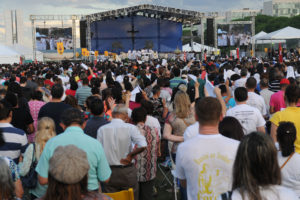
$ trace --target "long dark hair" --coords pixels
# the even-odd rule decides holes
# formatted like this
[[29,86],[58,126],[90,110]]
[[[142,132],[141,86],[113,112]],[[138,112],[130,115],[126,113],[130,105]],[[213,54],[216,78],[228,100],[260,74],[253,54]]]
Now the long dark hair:
[[278,164],[277,155],[277,151],[274,144],[272,140],[268,135],[256,132],[254,132],[244,137],[239,146],[235,160],[233,168],[233,179],[232,190],[237,189],[240,193],[243,199],[245,199],[245,195],[247,195],[249,200],[262,200],[260,192],[260,186],[279,185],[281,184],[281,176],[280,169]]
[[88,179],[87,174],[79,183],[71,184],[66,184],[58,181],[52,177],[50,173],[48,175],[48,179],[49,185],[48,183],[48,188],[45,195],[44,200],[82,200],[82,196],[86,195],[88,192],[87,185],[88,183]]
[[219,124],[219,131],[223,136],[234,139],[239,141],[243,138],[244,134],[242,125],[240,123],[236,118],[232,117],[225,117]]
[[277,130],[277,140],[278,140],[282,155],[284,157],[290,156],[294,151],[295,153],[295,147],[294,143],[296,139],[296,129],[293,123],[291,122],[281,122],[278,127]]

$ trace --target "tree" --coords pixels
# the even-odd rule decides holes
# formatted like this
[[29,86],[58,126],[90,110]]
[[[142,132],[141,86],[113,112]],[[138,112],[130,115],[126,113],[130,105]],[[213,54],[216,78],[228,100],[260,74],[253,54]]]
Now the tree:
[[[264,31],[268,33],[281,29],[287,26],[291,26],[295,28],[299,28],[300,30],[300,15],[294,16],[289,18],[287,17],[276,17],[264,15],[257,15],[255,18],[255,32],[256,34],[262,31]],[[244,17],[246,18],[233,20],[234,21],[250,21],[251,19],[251,17]]]

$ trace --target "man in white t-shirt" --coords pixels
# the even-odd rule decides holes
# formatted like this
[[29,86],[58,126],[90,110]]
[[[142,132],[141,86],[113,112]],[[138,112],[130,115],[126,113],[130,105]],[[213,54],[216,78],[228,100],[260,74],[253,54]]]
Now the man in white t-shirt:
[[252,132],[257,131],[264,133],[265,133],[265,129],[264,126],[266,122],[259,110],[257,108],[250,106],[246,104],[248,97],[248,93],[247,89],[243,87],[240,87],[236,89],[234,93],[235,99],[237,105],[227,111],[226,116],[231,116],[236,118],[241,124],[244,130],[244,134],[248,134]]
[[191,139],[180,144],[177,151],[176,162],[176,177],[179,178],[183,187],[187,186],[187,195],[189,200],[204,199],[215,199],[222,193],[231,189],[232,171],[232,167],[233,163],[239,143],[239,142],[223,136],[219,134],[218,127],[219,122],[223,117],[221,103],[215,98],[207,97],[198,101],[195,108],[196,114],[196,118],[199,123],[199,134]]
[[240,72],[240,74],[241,78],[235,81],[233,89],[235,89],[239,87],[245,87],[245,86],[247,79],[248,70],[246,68],[242,68]]
[[273,93],[274,95],[274,92],[270,91],[268,88],[268,79],[262,78],[264,79],[261,79],[260,83],[260,87],[261,89],[260,94],[263,98],[265,102],[267,110],[267,115],[270,116],[270,111],[269,113],[270,105],[270,99]]
[[199,122],[195,122],[195,123],[187,127],[185,131],[183,137],[184,135],[184,141],[186,141],[198,135],[199,131]]
[[266,117],[267,115],[267,110],[263,97],[255,93],[256,85],[257,87],[257,82],[255,78],[253,77],[249,77],[246,82],[246,87],[248,91],[248,96],[247,105],[249,105],[258,109],[262,115]]

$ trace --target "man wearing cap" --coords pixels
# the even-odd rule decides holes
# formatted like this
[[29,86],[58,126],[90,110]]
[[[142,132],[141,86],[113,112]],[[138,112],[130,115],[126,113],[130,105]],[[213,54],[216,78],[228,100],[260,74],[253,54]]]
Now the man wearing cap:
[[[113,110],[112,114],[113,118],[111,123],[103,126],[99,129],[97,134],[97,138],[102,144],[108,161],[112,171],[112,175],[110,181],[106,183],[104,188],[105,192],[116,192],[128,189],[133,188],[135,196],[134,199],[138,200],[138,190],[137,171],[134,165],[132,164],[132,160],[134,156],[144,151],[147,146],[147,143],[145,138],[140,132],[137,127],[133,125],[125,122],[128,120],[128,110],[126,106],[122,104],[118,104]],[[133,144],[138,146],[133,151]]]
[[95,139],[85,134],[83,130],[85,126],[85,123],[83,115],[79,110],[74,108],[66,109],[61,116],[61,125],[64,130],[63,133],[49,140],[46,144],[40,159],[36,168],[36,170],[39,176],[39,182],[42,186],[48,184],[48,179],[49,161],[53,154],[55,150],[58,146],[74,145],[79,148],[86,152],[90,167],[88,175],[88,190],[92,191],[99,190],[99,181],[104,182],[108,182],[111,175],[111,171],[106,158],[102,145]]
[[287,87],[290,83],[289,80],[284,78],[285,79],[281,79],[280,84],[280,86],[281,90],[273,94],[270,99],[270,114],[274,114],[276,112],[281,111],[281,109],[286,108],[286,106],[284,98],[284,94]]
[[[73,145],[69,145],[65,146],[61,146],[57,147],[54,153],[49,162],[49,176],[52,178],[49,178],[49,189],[43,199],[52,199],[58,196],[65,199],[78,199],[79,196],[83,200],[91,200],[89,199],[98,200],[110,200],[111,198],[97,191],[92,191],[86,192],[87,184],[87,177],[90,166],[87,156],[87,153]],[[80,188],[78,191],[78,186]]]

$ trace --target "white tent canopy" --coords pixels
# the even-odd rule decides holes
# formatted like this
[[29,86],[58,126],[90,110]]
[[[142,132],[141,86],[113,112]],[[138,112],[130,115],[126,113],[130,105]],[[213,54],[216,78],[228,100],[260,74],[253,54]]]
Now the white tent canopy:
[[300,29],[298,29],[288,26],[288,27],[275,31],[260,37],[256,38],[256,40],[279,40],[296,39],[300,39]]
[[[32,48],[30,48],[20,45],[16,45],[12,46],[13,49],[20,54],[20,55],[25,57],[25,60],[34,60],[33,52]],[[37,61],[43,61],[43,53],[39,51],[36,51],[36,57]]]
[[257,38],[267,35],[267,33],[263,31],[259,32],[259,33],[255,35],[251,38],[252,42],[254,42],[258,39]]
[[[219,49],[212,47],[204,45],[194,42],[193,43],[193,51],[196,52],[201,52],[205,50],[205,48],[208,52],[212,52],[220,50]],[[192,48],[189,42],[188,44],[184,45],[183,44],[182,51],[185,52],[191,52],[192,50]]]
[[253,40],[251,41],[256,43],[254,44],[264,44],[279,43],[286,43],[286,40],[263,40],[257,39],[264,36],[268,34],[267,33],[263,31],[260,32],[254,36],[253,36],[251,40]]
[[0,44],[0,64],[8,64],[19,63],[20,59],[20,55],[21,56],[18,52],[11,48],[7,46]]

